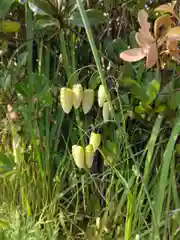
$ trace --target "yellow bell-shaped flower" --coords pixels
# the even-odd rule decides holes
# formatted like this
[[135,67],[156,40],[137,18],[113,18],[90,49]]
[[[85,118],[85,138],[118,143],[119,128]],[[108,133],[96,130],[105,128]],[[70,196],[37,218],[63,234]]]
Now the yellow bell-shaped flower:
[[68,114],[69,114],[70,110],[71,111],[73,104],[74,94],[72,90],[72,89],[64,87],[62,89],[61,87],[60,95],[60,99],[61,105],[63,109],[64,112]]
[[93,145],[91,144],[90,144],[86,146],[85,151],[85,162],[87,167],[90,168],[91,168],[93,163],[94,153]]
[[82,168],[84,168],[85,164],[85,155],[84,148],[81,146],[77,145],[73,145],[72,148],[72,155],[76,165],[81,169]]
[[108,121],[110,116],[110,107],[108,102],[104,102],[102,112],[104,122]]
[[84,114],[87,114],[91,109],[94,102],[94,90],[92,89],[85,89],[83,93],[82,106]]
[[73,104],[76,110],[77,109],[81,106],[80,105],[83,97],[83,88],[81,84],[74,84],[73,87],[74,96],[73,100]]
[[94,152],[97,150],[100,145],[101,141],[101,135],[97,133],[91,132],[89,144],[91,144],[93,146]]
[[100,85],[98,91],[98,103],[99,107],[103,107],[103,105],[106,100],[106,95],[104,85]]

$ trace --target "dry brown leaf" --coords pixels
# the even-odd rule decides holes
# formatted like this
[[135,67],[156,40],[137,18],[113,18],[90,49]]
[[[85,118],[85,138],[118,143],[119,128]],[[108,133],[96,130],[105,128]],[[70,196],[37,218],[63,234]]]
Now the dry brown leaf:
[[166,35],[170,41],[172,40],[173,41],[177,40],[178,42],[180,39],[180,26],[175,26],[177,27],[172,28],[168,31]]
[[161,16],[155,20],[154,25],[154,34],[156,38],[158,38],[164,36],[168,31],[171,27],[173,23],[172,19],[171,19],[170,15],[163,15],[165,16]]
[[155,11],[157,11],[169,13],[173,14],[174,7],[176,3],[176,1],[172,1],[172,3],[169,3],[158,6],[160,7],[155,8]]

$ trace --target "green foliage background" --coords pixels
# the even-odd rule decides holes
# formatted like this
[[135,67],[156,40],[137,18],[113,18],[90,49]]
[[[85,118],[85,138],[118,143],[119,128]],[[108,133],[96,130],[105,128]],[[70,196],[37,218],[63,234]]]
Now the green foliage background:
[[[153,8],[166,1],[155,1],[151,2],[141,1],[106,0],[102,1],[94,0],[85,1],[77,0],[31,0],[25,2],[14,0],[0,0],[0,7],[0,170],[0,239],[126,239],[180,239],[180,194],[179,189],[180,177],[179,142],[180,120],[179,110],[180,96],[179,92],[180,70],[178,63],[170,61],[164,70],[145,69],[143,60],[133,64],[122,61],[119,56],[129,45],[136,48],[135,33],[138,29],[137,12],[145,6],[149,14],[149,21],[153,22],[157,18]],[[75,83],[81,83],[84,88],[93,88],[96,94],[94,105],[88,114],[84,115],[81,109],[71,111],[68,115],[63,112],[59,99],[60,88],[64,86],[72,87]],[[76,167],[71,154],[72,145],[79,144],[85,146],[88,142],[91,131],[100,132],[102,137],[100,149],[96,152],[92,168],[88,171],[81,170]],[[107,122],[103,122],[102,111],[97,104],[97,90],[101,83],[105,85],[108,101],[113,109],[111,119]],[[15,21],[16,25],[9,21],[8,30],[2,25],[8,20]],[[8,112],[7,105],[13,106]],[[18,114],[13,120],[12,113]]]

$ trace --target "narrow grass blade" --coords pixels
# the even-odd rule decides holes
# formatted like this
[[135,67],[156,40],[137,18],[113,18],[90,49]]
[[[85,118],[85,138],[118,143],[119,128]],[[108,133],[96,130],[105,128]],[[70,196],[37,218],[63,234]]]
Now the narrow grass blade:
[[162,166],[160,174],[160,177],[157,190],[155,201],[155,215],[158,226],[160,223],[160,222],[163,206],[164,201],[166,193],[166,187],[168,182],[167,181],[170,168],[170,164],[172,159],[172,156],[174,149],[175,144],[180,131],[180,113],[179,113],[176,120],[173,128],[167,145],[163,156],[162,162]]

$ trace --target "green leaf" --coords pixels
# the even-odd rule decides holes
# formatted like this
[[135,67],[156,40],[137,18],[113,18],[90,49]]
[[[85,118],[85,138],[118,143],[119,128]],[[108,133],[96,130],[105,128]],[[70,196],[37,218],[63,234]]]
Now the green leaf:
[[139,114],[145,113],[146,111],[146,109],[141,105],[135,107],[135,112]]
[[56,15],[57,17],[57,10],[55,6],[49,2],[44,0],[31,0],[32,3],[40,9],[46,13],[55,17]]
[[20,23],[14,21],[4,20],[5,21],[0,21],[0,32],[10,33],[11,32],[17,32],[19,31],[21,26]]
[[41,19],[42,20],[38,20],[36,23],[36,28],[37,30],[41,30],[45,28],[51,27],[55,27],[54,26],[58,28],[59,30],[60,27],[59,22],[55,20],[51,19],[47,20]]
[[9,10],[12,4],[15,0],[0,0],[0,18],[1,18],[5,17]]
[[159,92],[160,87],[160,83],[156,80],[151,81],[148,85],[147,90],[147,94],[149,98],[148,100],[149,101],[145,103],[150,104],[155,100],[155,99],[157,96]]
[[24,52],[18,55],[18,67],[19,69],[24,66],[25,66],[26,62],[27,62],[28,52]]
[[8,173],[12,172],[15,165],[15,163],[11,160],[13,159],[11,159],[2,152],[0,152],[0,176],[2,176]]
[[168,102],[168,106],[172,109],[175,110],[180,104],[180,92],[173,92],[175,93],[171,94]]
[[10,227],[8,222],[4,220],[0,219],[0,229],[6,229]]
[[39,8],[33,3],[28,1],[28,5],[32,12],[34,12],[36,14],[42,15],[46,15],[47,13],[43,11]]
[[94,73],[91,77],[89,81],[88,86],[90,89],[94,89],[95,90],[98,86],[100,83],[100,78],[98,73],[96,73],[98,72]]
[[[88,9],[87,11],[86,9],[86,14],[88,18],[89,22],[91,26],[95,26],[101,24],[103,24],[104,23],[106,19],[104,15],[103,16],[103,12],[97,9]],[[76,26],[80,26],[83,27],[84,25],[82,21],[82,19],[80,13],[76,11],[77,12],[75,12],[71,15],[69,19],[70,23]]]
[[105,148],[110,152],[114,154],[116,154],[116,150],[117,144],[116,143],[109,140],[107,140],[105,144]]
[[143,102],[146,102],[148,100],[148,96],[146,92],[142,86],[136,81],[132,79],[128,78],[127,79],[123,79],[123,81],[124,85],[130,88],[132,93],[135,97]]

